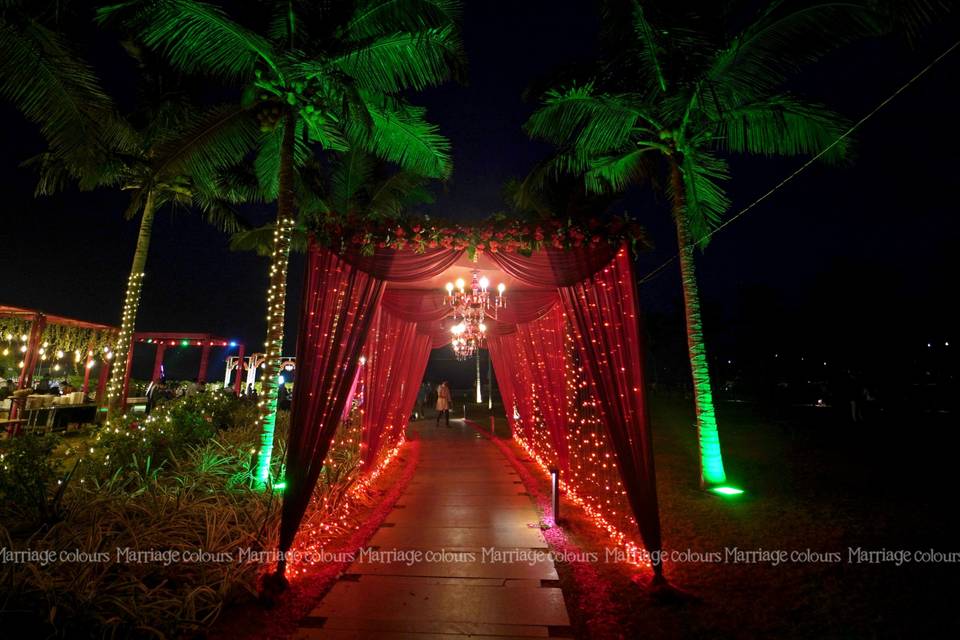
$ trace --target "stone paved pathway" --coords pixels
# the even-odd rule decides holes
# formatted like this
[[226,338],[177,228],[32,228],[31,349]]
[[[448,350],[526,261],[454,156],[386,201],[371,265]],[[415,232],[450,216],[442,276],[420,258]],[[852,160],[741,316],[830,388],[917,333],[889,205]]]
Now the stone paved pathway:
[[[549,558],[530,559],[530,550],[547,551],[547,545],[539,529],[537,512],[510,464],[495,447],[460,420],[452,420],[450,429],[425,420],[409,427],[421,440],[420,460],[410,485],[368,545],[383,556],[358,559],[303,622],[296,637],[302,639],[438,640],[471,637],[502,639],[570,636],[570,624],[554,564]],[[490,553],[504,556],[493,562]]]

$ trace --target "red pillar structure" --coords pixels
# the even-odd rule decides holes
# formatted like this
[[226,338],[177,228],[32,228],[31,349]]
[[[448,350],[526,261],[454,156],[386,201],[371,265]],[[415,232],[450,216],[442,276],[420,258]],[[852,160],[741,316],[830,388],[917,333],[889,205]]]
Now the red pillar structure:
[[87,355],[84,367],[84,379],[82,388],[82,392],[84,395],[84,403],[86,400],[86,395],[89,389],[89,384],[92,366],[92,364],[95,360],[93,349],[94,345],[92,340],[87,349]]
[[210,340],[202,344],[201,357],[198,375],[198,382],[205,382],[207,373],[211,344]]
[[108,378],[109,380],[109,374],[111,367],[111,361],[104,361],[99,374],[96,396],[96,402],[99,407],[104,399]]
[[37,313],[34,317],[32,322],[27,345],[27,350],[23,358],[24,365],[21,370],[17,388],[22,390],[31,384],[33,374],[39,359],[39,350],[42,336],[45,325],[45,315]]
[[163,360],[166,348],[165,344],[159,341],[156,345],[156,352],[154,365],[151,379],[153,383],[157,383],[161,377]]
[[245,346],[241,343],[238,348],[238,357],[236,375],[234,385],[234,391],[237,396],[241,394],[243,382],[243,369],[245,350]]
[[92,365],[95,360],[93,356],[89,354],[85,362],[84,371],[84,378],[82,390],[85,397],[89,389],[89,384],[92,366]]

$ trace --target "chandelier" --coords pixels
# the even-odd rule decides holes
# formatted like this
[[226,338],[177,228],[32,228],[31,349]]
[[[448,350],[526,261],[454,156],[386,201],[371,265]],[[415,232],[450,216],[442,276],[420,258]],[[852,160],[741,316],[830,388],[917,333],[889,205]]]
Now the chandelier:
[[469,292],[465,287],[465,281],[461,278],[446,284],[445,304],[451,306],[451,317],[457,322],[451,329],[453,336],[452,347],[457,360],[465,360],[476,354],[477,350],[482,347],[487,327],[484,321],[488,314],[496,319],[498,309],[505,306],[505,285],[501,282],[497,288],[497,297],[491,296],[489,289],[489,278],[480,277],[478,270],[473,270]]
[[482,347],[486,329],[486,325],[481,322],[477,324],[469,324],[464,322],[455,325],[450,329],[454,336],[451,345],[456,359],[461,361],[466,360],[475,355],[478,349]]

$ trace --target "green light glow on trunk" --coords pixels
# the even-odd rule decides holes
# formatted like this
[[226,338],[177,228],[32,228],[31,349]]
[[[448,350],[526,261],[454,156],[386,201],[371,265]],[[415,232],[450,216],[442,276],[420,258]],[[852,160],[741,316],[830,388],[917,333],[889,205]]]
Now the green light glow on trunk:
[[685,213],[685,190],[682,176],[676,162],[671,162],[671,181],[673,200],[673,212],[678,239],[679,259],[685,307],[686,330],[696,412],[700,465],[700,487],[708,487],[725,483],[726,477],[722,457],[702,325],[699,297],[695,268],[694,243],[691,238]]
[[260,409],[260,444],[254,477],[260,488],[265,488],[269,482],[276,421],[283,344],[287,277],[291,239],[294,226],[293,153],[295,137],[295,118],[289,111],[283,124],[284,128],[280,153],[279,182],[277,204],[278,214],[271,257],[267,303],[267,329]]

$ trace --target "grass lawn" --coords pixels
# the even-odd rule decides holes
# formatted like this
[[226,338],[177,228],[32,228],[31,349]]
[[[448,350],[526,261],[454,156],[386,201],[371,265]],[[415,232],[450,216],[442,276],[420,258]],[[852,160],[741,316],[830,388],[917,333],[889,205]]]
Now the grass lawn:
[[[634,583],[636,571],[625,565],[598,563],[595,568],[616,594],[611,609],[623,638],[731,637],[821,638],[940,637],[960,628],[960,609],[954,604],[960,581],[960,563],[855,564],[848,560],[849,549],[960,551],[954,514],[954,458],[960,438],[946,416],[880,416],[865,426],[850,425],[830,409],[796,408],[775,410],[752,404],[721,404],[718,410],[727,467],[731,482],[748,492],[736,498],[722,498],[698,491],[692,407],[690,401],[653,399],[652,414],[664,549],[726,554],[726,549],[838,552],[839,562],[788,562],[778,566],[724,562],[670,562],[666,567],[668,579],[676,586],[697,596],[697,600],[667,603],[654,600]],[[589,585],[577,584],[570,566],[559,565],[562,582],[578,637],[587,637],[590,612],[579,605],[589,598]],[[568,508],[564,531],[581,549],[602,551],[608,541],[574,509]]]

